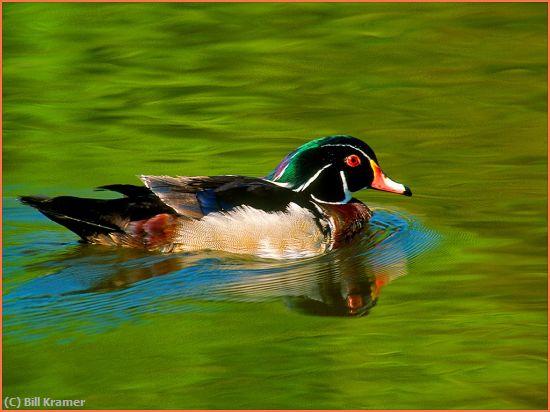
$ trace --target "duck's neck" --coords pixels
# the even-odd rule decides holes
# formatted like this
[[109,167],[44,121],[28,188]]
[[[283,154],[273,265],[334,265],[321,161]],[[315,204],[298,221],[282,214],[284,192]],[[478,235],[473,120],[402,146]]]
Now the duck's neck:
[[340,244],[349,242],[365,229],[367,223],[372,215],[372,211],[363,203],[353,198],[348,204],[318,204],[328,218],[332,227],[333,239],[333,247],[338,247]]

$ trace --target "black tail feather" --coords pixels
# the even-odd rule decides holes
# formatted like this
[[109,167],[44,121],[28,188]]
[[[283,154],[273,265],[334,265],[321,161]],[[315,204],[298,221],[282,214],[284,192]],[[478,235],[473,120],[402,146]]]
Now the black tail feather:
[[127,197],[106,200],[100,199],[81,198],[69,196],[63,196],[51,198],[40,196],[20,196],[20,202],[35,208],[51,220],[64,226],[78,235],[85,240],[89,240],[101,235],[107,235],[111,233],[122,232],[130,221],[147,219],[160,213],[174,214],[174,210],[165,205],[147,188],[128,185],[115,185],[99,188],[117,191]]
[[120,216],[110,215],[112,216],[104,215],[96,208],[101,205],[104,210],[106,205],[99,202],[109,202],[106,201],[65,196],[52,198],[33,196],[20,196],[21,202],[35,208],[51,220],[64,226],[85,239],[98,234],[106,234],[114,232],[121,232],[123,222]]

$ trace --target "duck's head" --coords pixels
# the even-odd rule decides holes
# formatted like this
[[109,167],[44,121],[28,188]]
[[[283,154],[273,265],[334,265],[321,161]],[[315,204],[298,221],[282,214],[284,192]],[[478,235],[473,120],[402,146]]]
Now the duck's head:
[[412,192],[408,187],[393,181],[385,175],[379,165],[374,151],[364,142],[351,136],[341,135],[336,135],[313,140],[303,145],[285,157],[275,170],[266,177],[270,181],[293,190],[310,194],[314,200],[325,203],[344,204],[352,200],[352,193],[362,189],[369,188],[411,196]]

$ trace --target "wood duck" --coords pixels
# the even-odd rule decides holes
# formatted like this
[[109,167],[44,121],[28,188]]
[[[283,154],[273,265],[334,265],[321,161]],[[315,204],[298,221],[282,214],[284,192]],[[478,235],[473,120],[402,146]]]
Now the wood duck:
[[382,172],[374,152],[365,142],[351,136],[336,135],[321,138],[308,142],[287,155],[271,173],[263,178],[230,175],[214,176],[139,176],[146,187],[122,184],[103,186],[97,189],[119,192],[125,197],[110,200],[82,198],[67,196],[54,197],[26,196],[19,198],[22,202],[35,208],[52,220],[66,227],[80,236],[82,241],[95,244],[130,247],[163,252],[213,250],[278,259],[311,257],[325,253],[350,241],[364,230],[371,215],[370,209],[363,203],[352,197],[352,193],[361,189],[369,188],[411,196],[411,189],[393,181]]

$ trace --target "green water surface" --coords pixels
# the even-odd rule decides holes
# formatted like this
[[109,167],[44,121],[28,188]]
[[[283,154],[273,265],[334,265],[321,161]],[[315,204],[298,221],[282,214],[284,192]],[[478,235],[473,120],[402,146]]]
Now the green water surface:
[[[543,3],[354,3],[178,4],[4,3],[3,8],[3,334],[3,396],[84,399],[86,408],[217,409],[547,409],[547,5]],[[399,213],[425,228],[431,245],[406,262],[407,273],[385,286],[372,313],[362,318],[322,317],[294,311],[277,298],[223,299],[216,296],[183,297],[190,286],[216,277],[202,265],[194,275],[178,279],[178,272],[137,281],[119,289],[70,295],[53,288],[69,287],[76,277],[93,276],[100,266],[111,269],[128,261],[115,251],[93,252],[78,245],[76,236],[16,201],[19,194],[92,196],[94,187],[114,183],[138,183],[136,175],[201,175],[234,174],[266,176],[289,151],[314,138],[336,133],[352,134],[371,144],[388,176],[411,187],[413,198],[372,191],[359,192],[356,197],[370,205]],[[143,256],[127,272],[133,276],[159,256]],[[160,293],[181,293],[183,298],[164,300]]]

